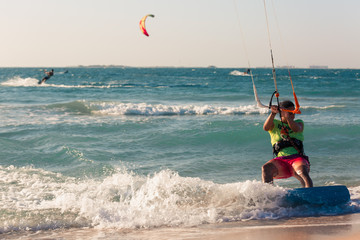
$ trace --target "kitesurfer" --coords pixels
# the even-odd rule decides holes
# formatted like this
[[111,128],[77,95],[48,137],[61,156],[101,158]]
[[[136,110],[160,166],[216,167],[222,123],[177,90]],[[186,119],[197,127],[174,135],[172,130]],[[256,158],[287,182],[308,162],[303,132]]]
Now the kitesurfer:
[[[281,106],[271,106],[271,111],[262,128],[269,133],[271,138],[271,143],[273,146],[273,153],[277,156],[262,166],[262,181],[266,183],[273,183],[273,179],[279,179],[288,178],[293,176],[299,180],[303,187],[312,187],[313,185],[312,181],[309,175],[310,169],[310,164],[308,158],[304,153],[302,143],[304,139],[303,133],[304,123],[302,120],[294,120],[295,114],[291,112],[282,111],[282,109],[292,110],[296,109],[292,101],[284,101],[279,104]],[[281,121],[274,118],[280,110],[281,116]]]
[[52,70],[48,72],[45,70],[44,69],[44,73],[47,75],[38,83],[40,84],[44,83],[46,81],[51,78],[54,74],[54,69],[52,69]]

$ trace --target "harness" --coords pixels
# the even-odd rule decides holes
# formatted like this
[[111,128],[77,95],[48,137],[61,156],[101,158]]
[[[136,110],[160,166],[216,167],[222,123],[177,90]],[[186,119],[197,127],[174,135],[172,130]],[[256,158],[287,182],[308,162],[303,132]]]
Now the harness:
[[303,142],[300,140],[295,138],[291,138],[287,129],[282,122],[282,129],[285,134],[280,136],[282,137],[282,139],[274,144],[273,147],[273,153],[276,157],[277,156],[279,152],[283,149],[288,147],[292,147],[296,149],[299,155],[303,156],[308,162],[310,166],[310,163],[309,158],[305,155],[303,146]]
[[293,147],[297,150],[300,155],[304,155],[304,153],[303,142],[295,138],[293,138],[287,137],[289,138],[285,138],[279,141],[273,145],[273,153],[276,157],[280,151],[285,148],[292,147]]

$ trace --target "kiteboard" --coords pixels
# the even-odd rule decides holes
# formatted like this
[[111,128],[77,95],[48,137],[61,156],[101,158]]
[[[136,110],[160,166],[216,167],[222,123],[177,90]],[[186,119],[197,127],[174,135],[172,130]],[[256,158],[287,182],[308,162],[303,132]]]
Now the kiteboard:
[[342,185],[338,185],[336,186],[324,186],[308,188],[299,188],[288,190],[288,191],[285,197],[285,201],[286,205],[294,206],[303,205],[325,205],[332,206],[344,204],[350,201],[350,195],[349,191],[346,186]]

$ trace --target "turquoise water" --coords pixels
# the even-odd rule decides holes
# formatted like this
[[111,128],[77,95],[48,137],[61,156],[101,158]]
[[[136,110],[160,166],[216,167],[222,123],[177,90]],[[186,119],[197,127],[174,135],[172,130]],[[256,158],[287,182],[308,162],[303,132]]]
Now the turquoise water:
[[[348,205],[334,208],[324,207],[297,209],[281,207],[278,202],[288,188],[300,187],[296,179],[278,180],[273,187],[261,183],[261,166],[273,156],[268,134],[261,129],[269,111],[255,107],[251,78],[241,74],[242,69],[196,68],[55,68],[55,75],[43,85],[37,83],[43,76],[42,70],[37,68],[0,68],[0,144],[0,232],[68,227],[133,228],[168,226],[192,226],[207,223],[256,219],[269,219],[302,216],[332,215],[359,212],[360,200],[359,150],[360,122],[358,117],[360,112],[360,70],[344,69],[313,70],[309,69],[292,69],[292,76],[303,114],[297,116],[305,121],[305,151],[311,162],[311,176],[315,186],[343,184],[348,186],[352,200]],[[271,69],[253,69],[254,77],[262,103],[267,104],[274,89]],[[286,69],[277,70],[280,100],[292,99],[292,92]]]

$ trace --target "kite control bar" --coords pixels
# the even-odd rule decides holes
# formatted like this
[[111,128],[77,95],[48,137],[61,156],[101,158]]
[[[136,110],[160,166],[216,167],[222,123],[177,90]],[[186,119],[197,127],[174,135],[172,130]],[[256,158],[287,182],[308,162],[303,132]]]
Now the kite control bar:
[[[288,112],[295,114],[301,114],[300,107],[297,97],[295,93],[296,92],[293,92],[295,104],[295,109],[293,110],[285,109],[281,109],[281,111]],[[271,97],[268,108],[271,109],[273,99],[274,95],[277,99],[277,102],[279,110],[280,110],[279,95],[280,94],[276,91],[275,90]]]

